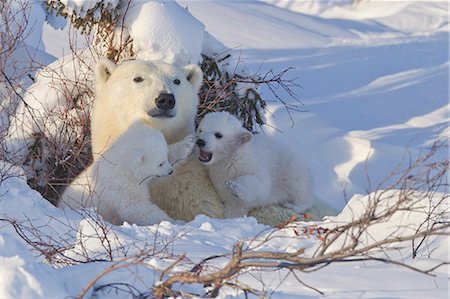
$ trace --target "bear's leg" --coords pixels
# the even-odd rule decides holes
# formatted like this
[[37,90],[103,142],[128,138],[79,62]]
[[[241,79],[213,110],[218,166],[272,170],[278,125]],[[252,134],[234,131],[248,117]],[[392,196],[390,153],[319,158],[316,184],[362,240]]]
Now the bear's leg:
[[192,134],[187,136],[182,140],[178,142],[169,145],[169,162],[173,165],[183,161],[187,159],[194,149],[196,144],[196,138],[195,134]]
[[270,181],[261,178],[254,175],[246,175],[238,177],[234,180],[230,180],[225,182],[225,186],[230,193],[235,196],[242,200],[246,206],[250,208],[270,204],[271,202],[269,196],[271,188],[271,184]]
[[134,223],[138,225],[149,225],[158,224],[162,221],[173,221],[166,213],[153,203],[146,199],[134,203],[126,208],[123,212],[122,218],[126,221],[130,223]]

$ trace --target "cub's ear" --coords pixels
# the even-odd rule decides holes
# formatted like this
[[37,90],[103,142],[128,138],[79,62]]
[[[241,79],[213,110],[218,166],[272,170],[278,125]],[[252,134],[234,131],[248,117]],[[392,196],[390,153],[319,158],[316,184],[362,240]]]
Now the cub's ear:
[[203,82],[203,73],[200,67],[194,64],[192,64],[184,67],[184,69],[185,75],[188,81],[193,85],[195,90],[198,91],[200,88]]
[[106,82],[109,78],[114,70],[117,66],[116,64],[115,64],[111,61],[107,59],[103,59],[96,63],[94,74],[95,74],[96,83],[98,84],[102,84]]
[[251,141],[253,134],[250,132],[245,130],[244,132],[240,133],[239,132],[238,139],[238,144],[241,145],[242,145]]

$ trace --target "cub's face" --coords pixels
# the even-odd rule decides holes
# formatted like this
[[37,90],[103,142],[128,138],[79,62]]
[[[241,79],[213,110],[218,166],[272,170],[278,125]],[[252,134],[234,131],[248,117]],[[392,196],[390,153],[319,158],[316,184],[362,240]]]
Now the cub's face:
[[197,144],[199,148],[199,161],[206,165],[211,165],[217,162],[231,158],[239,147],[251,140],[252,134],[243,128],[241,122],[227,112],[214,112],[206,115],[197,128],[197,135],[198,139]]
[[[168,156],[169,152],[167,144],[163,136],[160,132],[153,132],[151,133],[146,131],[145,135],[139,133],[137,138],[145,138],[145,143],[147,143],[142,146],[145,150],[145,154],[141,164],[148,170],[146,170],[152,177],[162,177],[170,175],[173,171],[173,168],[171,164],[168,160]],[[155,131],[153,128],[149,130]]]
[[[146,148],[140,148],[137,150],[130,149],[128,154],[132,154],[136,152],[140,153],[133,159],[138,163],[133,167],[129,171],[133,173],[136,178],[136,183],[148,182],[156,178],[161,177],[170,176],[173,172],[173,168],[171,164],[168,160],[168,156],[167,152],[162,151],[155,152],[149,155]],[[130,165],[126,165],[123,167],[130,167]]]
[[126,171],[128,176],[133,178],[133,181],[140,182],[143,180],[150,180],[154,178],[170,175],[173,171],[172,165],[168,160],[168,147],[164,137],[161,132],[152,128],[141,121],[136,121],[114,142],[109,150],[105,153],[104,157],[107,162],[117,166],[121,172]]
[[168,158],[167,154],[163,155],[158,155],[158,154],[151,158],[151,160],[150,164],[154,164],[153,165],[149,165],[148,169],[154,171],[150,171],[153,173],[148,174],[157,177],[163,177],[172,174],[173,170],[172,166],[168,160]]
[[126,127],[135,120],[143,120],[154,128],[162,131],[165,136],[175,131],[184,129],[189,123],[193,124],[198,103],[198,97],[197,93],[202,83],[203,77],[201,69],[195,65],[189,65],[183,68],[178,68],[162,62],[127,61],[118,66],[107,60],[102,60],[97,64],[96,73],[97,93],[102,94],[102,99],[107,100],[115,114],[118,121]]

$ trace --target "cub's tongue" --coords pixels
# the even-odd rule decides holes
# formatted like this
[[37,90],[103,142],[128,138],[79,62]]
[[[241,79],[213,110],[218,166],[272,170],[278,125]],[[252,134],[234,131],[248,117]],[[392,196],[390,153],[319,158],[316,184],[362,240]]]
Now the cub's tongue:
[[208,162],[210,161],[212,157],[212,153],[207,152],[202,149],[200,149],[199,156],[199,160],[202,162]]

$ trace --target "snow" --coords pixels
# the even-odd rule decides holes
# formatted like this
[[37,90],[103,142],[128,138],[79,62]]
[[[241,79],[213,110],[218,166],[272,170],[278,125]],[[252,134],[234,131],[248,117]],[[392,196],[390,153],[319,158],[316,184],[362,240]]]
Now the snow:
[[161,60],[165,62],[182,66],[193,63],[194,64],[198,63],[201,59],[202,45],[205,32],[204,25],[193,17],[189,12],[174,1],[138,1],[131,4],[125,16],[124,25],[133,39],[133,43],[138,58],[146,60]]
[[[28,227],[35,227],[50,244],[75,244],[63,251],[64,256],[80,262],[82,264],[51,268],[42,257],[35,257],[9,224],[3,227],[0,236],[0,251],[3,279],[0,285],[0,294],[5,298],[60,298],[77,295],[89,281],[101,272],[114,264],[109,262],[110,252],[117,262],[142,252],[151,251],[154,257],[149,259],[146,267],[141,266],[118,270],[105,276],[95,284],[93,288],[110,283],[131,283],[142,292],[158,280],[158,271],[168,266],[175,257],[185,253],[192,263],[198,262],[206,257],[228,253],[238,240],[249,240],[249,246],[264,250],[292,252],[301,247],[306,248],[306,256],[313,253],[319,240],[312,235],[295,235],[294,228],[274,231],[250,218],[226,219],[222,220],[199,216],[194,220],[182,226],[166,222],[148,227],[125,224],[120,227],[109,226],[97,218],[85,217],[76,213],[55,208],[18,178],[10,178],[2,182],[0,189],[2,210],[0,217],[14,219]],[[445,269],[437,271],[438,275],[433,277],[374,262],[366,262],[362,264],[335,264],[316,272],[303,275],[306,282],[325,292],[327,298],[379,298],[387,294],[395,298],[423,298],[424,294],[432,298],[445,298],[447,281]],[[272,298],[285,298],[289,296],[317,296],[314,292],[298,283],[291,277],[279,285],[286,273],[276,274],[262,271],[261,276],[267,283],[266,287],[275,291]],[[371,230],[369,239],[381,240],[387,236],[392,237],[392,232],[404,232],[398,228],[415,229],[408,225],[418,225],[425,214],[412,215],[406,212],[401,212],[387,222],[380,223]],[[355,196],[340,214],[322,223],[322,227],[330,227],[357,219],[365,206],[375,194],[368,196]],[[434,259],[445,260],[448,252],[448,238],[438,238],[428,245]],[[244,274],[238,278],[244,283],[258,285],[253,275]],[[96,298],[110,298],[108,293],[90,290],[87,296],[99,296]],[[426,268],[432,262],[426,259],[410,262],[413,265]],[[402,260],[411,260],[409,246],[399,252]],[[237,296],[236,292],[225,288],[219,297],[223,299],[227,295]],[[182,263],[176,269],[190,269],[190,264]],[[220,259],[214,262],[215,266],[223,266],[226,260]],[[439,199],[442,195],[437,193],[433,199]],[[88,260],[99,261],[84,264]],[[300,223],[296,230],[305,225]],[[119,298],[128,298],[123,294]]]
[[[73,15],[80,18],[84,18],[89,10],[93,9],[100,1],[80,0],[61,0],[61,2],[67,9],[68,15],[71,16]],[[113,9],[117,7],[119,3],[119,0],[102,0],[101,2],[104,9]],[[98,21],[100,20],[100,14],[95,13],[94,16],[95,20]]]
[[[176,269],[188,269],[206,257],[230,253],[235,243],[243,238],[263,250],[292,252],[301,247],[306,248],[306,256],[311,255],[321,242],[317,235],[294,234],[294,229],[312,225],[331,228],[358,218],[380,193],[371,192],[392,184],[395,177],[378,186],[396,167],[405,168],[411,160],[430,150],[437,137],[447,143],[449,138],[448,3],[440,1],[361,1],[357,6],[350,1],[292,1],[272,0],[235,2],[213,1],[138,1],[131,7],[124,22],[135,41],[142,59],[161,59],[178,64],[197,63],[201,52],[221,53],[224,44],[234,50],[235,63],[253,72],[280,71],[288,67],[296,67],[289,74],[303,87],[296,92],[304,105],[300,105],[280,91],[285,100],[304,112],[288,112],[266,88],[261,90],[271,112],[266,117],[269,125],[262,128],[303,156],[314,173],[316,196],[341,212],[323,221],[303,223],[275,231],[252,218],[212,219],[202,215],[184,225],[165,222],[155,226],[141,227],[127,223],[119,227],[106,224],[92,210],[81,214],[56,208],[26,184],[23,171],[0,162],[0,219],[13,219],[28,228],[35,227],[48,243],[65,246],[48,259],[23,241],[11,225],[0,221],[0,298],[60,298],[77,296],[94,277],[117,261],[149,249],[151,255],[145,266],[132,266],[108,273],[91,287],[85,297],[108,298],[130,298],[125,292],[97,288],[110,283],[129,283],[142,292],[147,291],[160,280],[160,270],[171,264],[175,258],[185,253],[191,262],[182,262]],[[436,276],[429,276],[397,266],[373,261],[361,263],[336,263],[312,273],[300,273],[303,281],[325,293],[324,298],[448,298],[448,266],[435,270]],[[36,29],[26,42],[29,48],[46,66],[64,68],[60,61],[50,62],[70,53],[66,32],[44,24],[43,7],[33,2],[32,15]],[[284,271],[278,273],[262,271],[240,275],[239,280],[245,284],[266,289],[275,298],[319,298],[318,294]],[[403,235],[423,222],[426,208],[449,195],[442,190],[414,203],[415,212],[401,211],[371,229],[368,241],[382,240],[393,234]],[[409,243],[391,252],[395,257],[409,265],[425,269],[440,261],[448,261],[448,235],[431,239],[413,260]],[[45,119],[52,110],[60,108],[58,88],[31,89],[23,96],[35,108],[48,114],[40,115]],[[95,5],[95,1],[65,0],[73,12],[79,15]],[[399,190],[385,192],[380,208],[389,207]],[[245,296],[229,288],[223,288],[218,298]],[[40,72],[34,85],[48,86],[48,73]],[[433,159],[438,162],[448,158],[447,149],[441,149]],[[16,61],[28,57],[27,50],[15,52]],[[224,266],[226,258],[211,260],[212,266]],[[195,285],[184,290],[202,292],[202,286]],[[52,25],[61,28],[65,22],[53,20]],[[269,242],[260,244],[270,233],[273,237]],[[107,1],[111,7],[118,6],[119,1]],[[35,102],[36,98],[48,98],[47,102]],[[76,96],[76,92],[68,86],[66,91]],[[25,231],[33,239],[37,238],[32,231]],[[424,193],[413,193],[416,199]],[[448,209],[448,202],[440,208]],[[145,30],[151,26],[157,30]]]
[[[34,134],[43,132],[49,138],[54,138],[63,144],[68,144],[70,140],[74,140],[79,135],[81,128],[76,126],[63,126],[72,120],[79,120],[83,117],[73,108],[76,98],[79,106],[82,102],[80,92],[86,87],[92,87],[93,78],[92,69],[84,63],[91,58],[81,51],[77,57],[83,57],[84,64],[70,55],[62,57],[46,66],[41,68],[35,77],[34,82],[26,91],[23,95],[22,100],[18,106],[15,117],[10,120],[10,125],[5,143],[9,160],[21,165],[28,155],[29,148],[34,141]],[[86,101],[85,105],[89,106],[91,104],[87,96],[83,96]],[[66,81],[58,80],[65,77]],[[66,101],[69,97],[73,101]]]
[[[94,15],[95,20],[100,20],[100,10],[96,8],[97,4],[101,2],[102,9],[110,11],[114,9],[119,10],[120,19],[124,29],[120,28],[116,33],[121,39],[125,40],[128,36],[133,39],[133,49],[137,54],[137,58],[147,60],[161,60],[165,62],[182,66],[193,63],[194,64],[198,63],[201,59],[202,46],[205,33],[204,25],[193,17],[189,12],[175,1],[152,0],[146,1],[132,1],[129,3],[122,3],[117,0],[105,0],[101,1],[87,0],[62,0],[61,3],[67,7],[68,13],[78,18],[84,18],[89,10],[96,9]],[[51,22],[54,28],[58,28],[62,25],[52,19]],[[47,41],[50,47],[53,42]],[[61,48],[55,50],[59,52]]]

